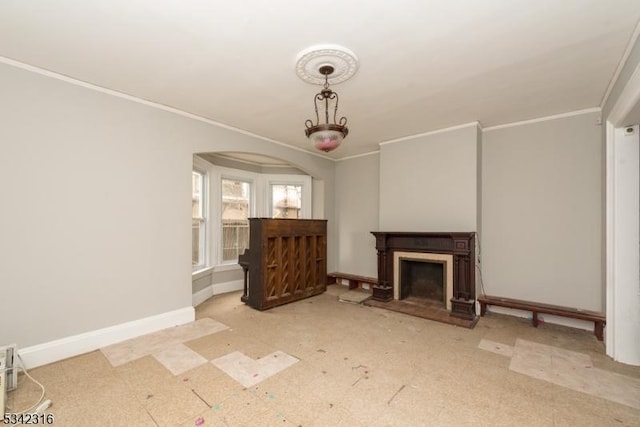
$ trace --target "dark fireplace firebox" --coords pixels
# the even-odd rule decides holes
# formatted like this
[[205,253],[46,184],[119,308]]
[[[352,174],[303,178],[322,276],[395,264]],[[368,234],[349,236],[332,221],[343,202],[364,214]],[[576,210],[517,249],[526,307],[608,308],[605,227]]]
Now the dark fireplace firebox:
[[[415,282],[410,290],[400,289],[397,282],[404,282],[404,278],[398,276],[394,270],[394,265],[404,271],[397,263],[396,251],[400,255],[400,262],[407,258],[413,258],[413,254],[431,254],[436,257],[452,259],[452,289],[445,306],[450,308],[450,315],[456,317],[470,320],[476,318],[475,305],[476,296],[475,287],[475,232],[371,232],[376,238],[376,246],[378,258],[378,284],[373,286],[373,300],[384,302],[404,298],[408,292],[414,292]],[[440,277],[444,282],[447,273],[442,270],[436,273],[425,271],[434,267],[424,267],[430,264],[438,265],[438,262],[424,262],[417,259],[413,259],[409,262],[417,265],[408,269],[424,269],[418,272],[399,273],[420,276],[418,287],[425,286],[424,280],[433,281],[433,277]],[[439,285],[439,289],[446,295],[446,286]],[[422,293],[434,292],[425,288],[417,292]],[[441,263],[443,270],[447,269],[447,263]]]
[[400,258],[400,299],[411,297],[442,303],[442,307],[446,307],[446,291],[445,262],[422,261]]

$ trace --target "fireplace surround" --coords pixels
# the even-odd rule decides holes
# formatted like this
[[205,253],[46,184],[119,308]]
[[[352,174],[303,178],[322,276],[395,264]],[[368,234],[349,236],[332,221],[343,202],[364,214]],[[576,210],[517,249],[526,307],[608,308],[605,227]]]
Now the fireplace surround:
[[399,260],[409,258],[442,260],[451,259],[452,268],[448,269],[452,274],[451,292],[447,308],[452,316],[467,319],[472,319],[476,318],[475,305],[476,296],[475,289],[475,232],[371,232],[376,238],[376,245],[378,261],[378,284],[373,286],[373,299],[382,302],[387,302],[398,298],[399,292]]

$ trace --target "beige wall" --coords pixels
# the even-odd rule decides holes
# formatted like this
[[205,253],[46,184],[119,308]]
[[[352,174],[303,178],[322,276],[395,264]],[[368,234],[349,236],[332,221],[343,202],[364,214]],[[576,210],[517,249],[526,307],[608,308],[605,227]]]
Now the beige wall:
[[337,225],[338,247],[338,271],[373,277],[377,277],[377,257],[375,247],[375,239],[371,232],[378,230],[379,184],[379,154],[368,155],[336,162],[336,212],[335,216]]
[[[3,342],[16,342],[21,348],[191,306],[192,288],[190,254],[191,236],[190,207],[192,155],[197,152],[253,152],[287,160],[314,177],[314,189],[323,193],[321,207],[314,193],[314,216],[328,218],[328,268],[374,276],[376,271],[371,230],[450,231],[475,231],[478,224],[478,193],[482,193],[482,264],[486,292],[601,310],[602,140],[593,114],[488,131],[482,135],[482,186],[478,190],[478,132],[474,125],[381,146],[380,155],[363,156],[337,163],[260,139],[9,66],[0,63],[1,98],[0,157],[0,275],[4,304],[0,316],[0,336]],[[514,246],[517,239],[524,240],[526,250]],[[229,281],[220,275],[212,283]]]
[[186,233],[190,185],[185,174],[191,167],[191,158],[176,136],[183,133],[186,122],[167,113],[9,66],[0,64],[0,79],[3,87],[0,105],[2,154],[0,158],[0,179],[2,207],[0,211],[0,276],[5,304],[0,312],[0,334],[3,342],[16,342],[19,348],[190,306],[191,302],[190,273],[187,268],[190,237]]
[[[379,229],[422,231],[479,231],[480,259],[485,291],[490,294],[602,310],[602,188],[601,183],[602,141],[597,112],[480,132],[474,125],[381,146],[378,171],[372,156],[342,161],[337,163],[336,216],[339,229],[339,267],[342,271],[376,276],[375,242],[366,236],[375,217],[367,212],[375,205],[375,197],[366,195],[376,190],[367,178],[379,172]],[[395,207],[405,201],[407,208],[403,210]],[[363,249],[372,255],[365,258],[361,255]],[[451,194],[467,195],[461,199]]]
[[191,174],[193,153],[224,151],[256,152],[287,160],[324,183],[324,213],[329,221],[329,268],[335,268],[336,261],[333,192],[334,162],[250,136],[0,63],[1,94],[0,99],[0,143],[2,147],[0,158],[0,275],[3,305],[0,315],[0,335],[2,343],[16,343],[23,348],[192,306],[191,249]]
[[380,183],[379,230],[384,231],[476,231],[477,223],[477,198],[478,188],[477,163],[478,139],[477,126],[472,124],[458,128],[382,145],[380,151]]
[[489,294],[578,307],[586,309],[603,310],[602,287],[602,211],[603,195],[601,177],[603,158],[601,128],[597,123],[599,112],[591,113],[486,131],[483,135],[482,162],[482,233],[480,237],[481,251],[480,258],[485,291]]

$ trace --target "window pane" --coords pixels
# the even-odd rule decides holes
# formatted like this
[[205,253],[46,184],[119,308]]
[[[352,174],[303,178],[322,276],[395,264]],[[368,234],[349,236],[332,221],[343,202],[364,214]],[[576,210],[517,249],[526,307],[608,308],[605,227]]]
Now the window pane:
[[192,223],[192,266],[204,266],[204,240],[205,236],[204,227],[204,222],[193,218]]
[[271,185],[272,201],[272,218],[300,218],[301,214],[302,198],[302,185],[294,185],[278,184],[276,185]]
[[197,218],[203,218],[203,195],[204,179],[204,175],[198,172],[194,171],[192,173],[192,217]]
[[249,224],[248,220],[250,213],[250,196],[251,186],[249,182],[222,178],[222,261],[229,261],[237,260],[238,256],[243,253],[249,244]]
[[204,208],[204,175],[193,170],[192,175],[192,267],[205,266],[205,241],[206,235],[205,231]]

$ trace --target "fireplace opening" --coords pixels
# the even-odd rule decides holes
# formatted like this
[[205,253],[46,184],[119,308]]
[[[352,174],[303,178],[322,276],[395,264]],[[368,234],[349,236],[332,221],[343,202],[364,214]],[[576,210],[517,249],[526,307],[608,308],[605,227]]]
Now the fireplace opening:
[[433,302],[446,307],[446,273],[445,262],[440,261],[413,259],[400,259],[400,299],[419,299],[428,302]]

